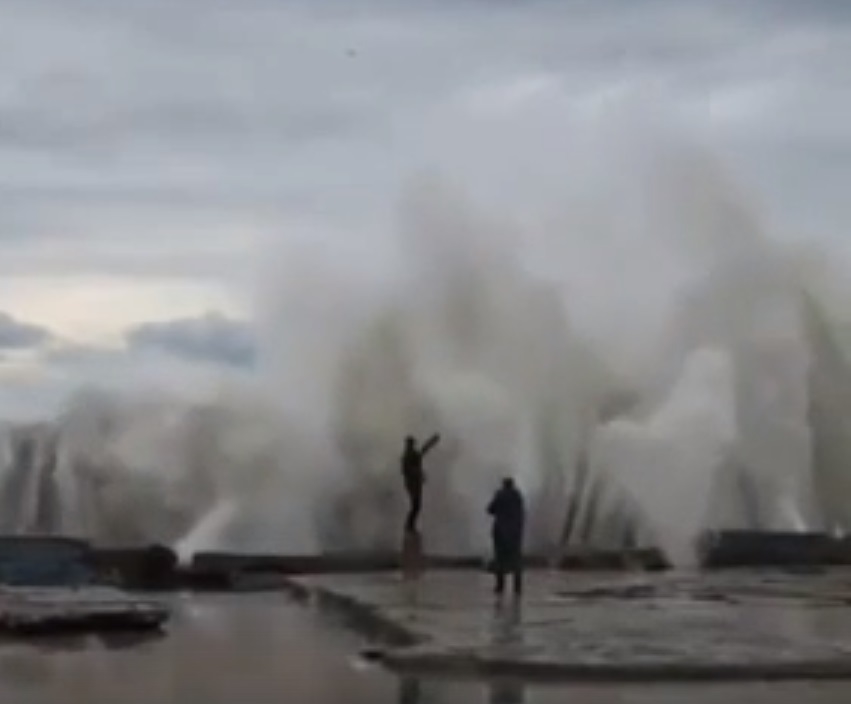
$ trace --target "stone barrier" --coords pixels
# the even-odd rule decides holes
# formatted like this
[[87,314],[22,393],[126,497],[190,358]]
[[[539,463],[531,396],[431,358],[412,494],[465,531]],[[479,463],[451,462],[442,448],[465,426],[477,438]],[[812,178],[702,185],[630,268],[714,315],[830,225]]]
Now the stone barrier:
[[851,539],[818,532],[716,531],[704,533],[699,542],[698,549],[701,565],[708,569],[750,567],[782,567],[789,568],[802,567],[851,565]]
[[91,547],[86,541],[60,536],[0,536],[0,585],[15,586],[49,587],[54,586],[75,586],[91,582],[94,576]]
[[181,581],[178,569],[178,560],[174,551],[168,547],[154,544],[140,547],[116,548],[98,548],[92,550],[92,561],[99,581],[112,584],[127,589],[166,589],[178,587]]

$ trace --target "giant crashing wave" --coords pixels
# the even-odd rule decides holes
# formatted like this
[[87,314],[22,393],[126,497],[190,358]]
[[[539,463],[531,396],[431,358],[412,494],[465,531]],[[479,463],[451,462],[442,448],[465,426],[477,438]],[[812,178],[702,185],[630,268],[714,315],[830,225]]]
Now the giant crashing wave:
[[[618,366],[619,342],[604,344],[577,325],[573,279],[584,272],[563,270],[572,262],[564,244],[582,242],[587,222],[548,233],[539,241],[475,216],[455,198],[419,192],[409,208],[393,285],[366,293],[367,282],[347,282],[332,253],[314,267],[291,255],[289,270],[275,276],[284,283],[281,318],[268,327],[286,335],[272,355],[281,368],[260,387],[195,404],[172,398],[127,398],[108,393],[79,393],[56,419],[37,425],[8,425],[0,435],[0,532],[76,534],[110,546],[155,541],[175,546],[183,556],[202,549],[302,552],[397,548],[404,509],[397,464],[403,436],[441,431],[444,439],[430,460],[422,525],[429,551],[466,554],[489,546],[485,504],[502,475],[513,474],[529,498],[529,549],[553,554],[567,545],[658,545],[678,564],[693,560],[693,542],[705,528],[813,529],[846,530],[851,526],[851,428],[851,370],[826,311],[789,252],[768,241],[734,190],[688,158],[685,166],[652,173],[659,194],[643,193],[641,212],[658,218],[626,233],[652,265],[621,294],[620,308],[630,319],[658,273],[656,257],[688,249],[685,268],[694,274],[678,303],[665,334],[632,326],[633,337],[660,337],[644,367]],[[595,294],[609,299],[622,283],[621,250],[604,254],[592,269],[603,285]],[[551,270],[532,274],[534,255]]]
[[[757,425],[775,420],[761,416],[753,374],[778,362],[774,348],[730,350],[711,340],[692,341],[678,376],[656,397],[597,385],[585,401],[586,418],[560,419],[556,409],[541,409],[527,439],[542,479],[530,496],[531,549],[553,551],[572,543],[607,547],[661,544],[675,560],[687,562],[693,535],[706,528],[821,529],[845,531],[851,523],[851,473],[848,466],[851,448],[851,368],[825,315],[811,295],[802,292],[796,299],[812,364],[806,369],[804,402],[809,420],[811,481],[797,467],[783,468],[789,454],[781,417],[776,428]],[[338,430],[339,467],[332,480],[306,488],[281,479],[280,457],[293,454],[265,413],[248,405],[204,404],[181,407],[166,403],[117,404],[105,396],[87,396],[59,422],[6,426],[2,435],[3,472],[0,487],[0,532],[15,534],[67,534],[87,537],[107,546],[156,541],[189,549],[216,547],[250,551],[290,549],[301,551],[393,548],[403,510],[392,449],[382,439],[387,433],[400,438],[405,427],[428,428],[440,424],[446,407],[385,408],[383,418],[355,415],[363,424],[349,423]],[[459,462],[474,460],[448,432],[447,447],[436,457],[424,523],[430,543],[445,552],[464,552],[484,547],[475,524],[483,522],[469,496],[484,497],[500,470],[484,471],[459,483]],[[403,378],[387,379],[386,369],[367,370],[373,355],[365,351],[350,362],[365,367],[351,378],[360,386],[342,397],[357,405],[384,383],[405,384]],[[726,426],[724,410],[712,407],[714,402],[737,406],[737,424],[752,411],[754,436],[769,445],[748,447],[749,438]],[[304,492],[302,508],[294,513],[288,493]],[[167,466],[135,466],[127,459],[140,456]],[[731,363],[746,377],[736,385],[731,380]],[[138,453],[133,447],[149,443],[167,445]],[[692,500],[706,491],[713,497],[700,507]],[[671,419],[682,425],[672,437],[667,429]],[[700,443],[714,432],[717,442]],[[710,397],[709,403],[688,401]]]

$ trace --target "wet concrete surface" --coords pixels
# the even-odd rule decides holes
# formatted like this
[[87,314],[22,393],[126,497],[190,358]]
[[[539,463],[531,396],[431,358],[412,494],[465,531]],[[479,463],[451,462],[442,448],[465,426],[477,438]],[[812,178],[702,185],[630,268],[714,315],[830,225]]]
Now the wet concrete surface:
[[84,588],[0,587],[0,632],[6,635],[40,635],[85,629],[116,630],[128,631],[157,629],[168,620],[169,613],[166,605],[157,600],[141,598],[109,587],[89,586]]
[[[499,678],[485,682],[397,676],[359,661],[355,656],[365,645],[361,639],[326,616],[291,602],[280,594],[176,597],[172,601],[176,613],[165,634],[156,638],[71,638],[37,644],[0,643],[0,701],[18,704],[79,703],[94,704],[151,704],[258,704],[287,702],[297,704],[475,704],[482,702],[509,704],[601,703],[664,704],[690,701],[698,704],[830,702],[847,702],[851,686],[843,683],[810,683],[664,686],[636,685],[531,686],[515,679]],[[481,626],[497,633],[511,625],[492,613]]]
[[132,638],[104,640],[92,637],[23,643],[7,642],[0,645],[0,701],[20,704],[58,702],[94,704],[172,704],[258,704],[283,701],[328,704],[344,701],[367,702],[397,701],[396,681],[383,672],[356,667],[354,658],[361,641],[306,611],[279,594],[248,595],[210,595],[172,598],[175,613],[162,636],[140,640]]
[[393,626],[406,632],[414,646],[397,640],[382,653],[383,661],[395,670],[417,674],[472,675],[507,673],[523,678],[572,681],[745,680],[840,678],[851,681],[851,571],[837,570],[815,574],[735,572],[707,574],[605,575],[538,573],[529,576],[523,602],[496,602],[490,594],[491,583],[485,574],[429,573],[417,584],[403,584],[396,576],[372,575],[304,579],[300,581],[341,613],[350,611],[366,629]]

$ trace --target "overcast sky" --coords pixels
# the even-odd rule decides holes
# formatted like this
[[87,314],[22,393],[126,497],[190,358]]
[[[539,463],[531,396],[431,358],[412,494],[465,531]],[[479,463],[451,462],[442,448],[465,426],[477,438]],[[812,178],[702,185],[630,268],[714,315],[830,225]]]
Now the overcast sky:
[[592,116],[614,96],[641,95],[716,151],[733,174],[762,199],[767,215],[787,229],[843,246],[851,210],[851,4],[837,1],[756,0],[745,2],[682,0],[0,0],[0,414],[39,412],[80,383],[96,380],[185,377],[181,360],[193,369],[250,368],[256,356],[252,340],[253,279],[264,251],[294,234],[357,252],[391,218],[404,182],[423,168],[442,168],[458,182],[494,199],[556,196],[567,171],[557,149],[580,118]]

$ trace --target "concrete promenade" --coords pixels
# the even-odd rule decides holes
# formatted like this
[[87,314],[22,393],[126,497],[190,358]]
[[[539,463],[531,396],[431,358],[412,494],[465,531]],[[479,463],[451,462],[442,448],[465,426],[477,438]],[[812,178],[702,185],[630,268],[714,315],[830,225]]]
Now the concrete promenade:
[[520,604],[505,596],[500,604],[492,595],[489,575],[475,572],[430,572],[415,583],[405,583],[395,574],[317,576],[293,578],[293,589],[331,611],[378,643],[371,655],[399,672],[456,676],[503,676],[553,681],[625,681],[851,679],[851,570],[839,569],[804,574],[734,571],[703,574],[663,573],[622,573],[612,574],[532,572],[527,575],[526,592]]

